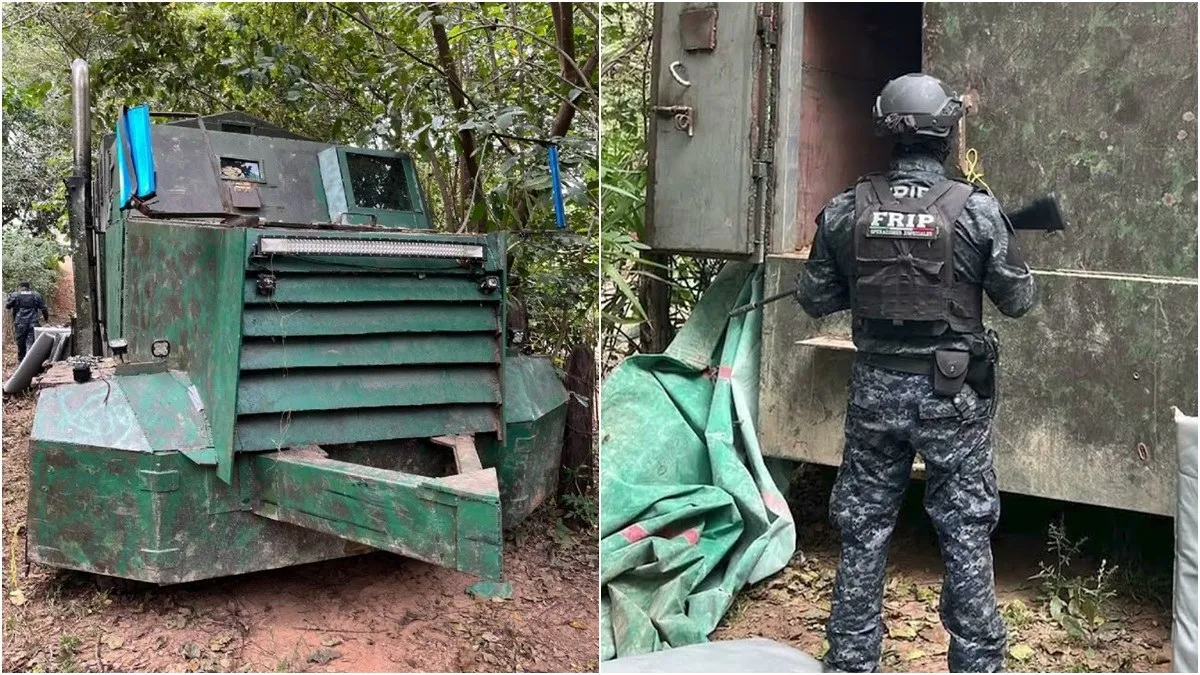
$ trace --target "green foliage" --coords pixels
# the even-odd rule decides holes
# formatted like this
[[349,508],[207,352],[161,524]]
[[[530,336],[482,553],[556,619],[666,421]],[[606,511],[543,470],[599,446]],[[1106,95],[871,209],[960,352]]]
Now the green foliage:
[[650,4],[618,2],[601,5],[601,28],[603,48],[601,66],[605,84],[602,106],[603,132],[601,185],[604,220],[601,268],[603,283],[601,295],[601,314],[604,328],[600,346],[608,361],[601,367],[608,371],[623,355],[637,351],[638,329],[647,317],[637,295],[638,280],[656,271],[641,260],[641,253],[649,248],[644,244],[647,173],[646,141],[650,66],[650,37],[653,8]]
[[7,287],[5,291],[15,290],[17,284],[22,281],[29,281],[33,289],[38,291],[48,298],[54,293],[60,274],[60,264],[70,250],[48,233],[34,233],[24,228],[13,225],[5,225],[2,232],[2,277]]
[[[590,530],[598,526],[599,522],[599,507],[597,496],[594,490],[586,494],[576,494],[569,492],[562,494],[558,497],[559,506],[563,509],[563,520],[570,523],[581,525]],[[564,467],[563,471],[564,475],[559,479],[573,483],[592,473],[593,469],[590,465],[581,467],[569,468]]]
[[1039,560],[1040,571],[1031,578],[1041,580],[1042,593],[1052,620],[1064,629],[1070,637],[1091,646],[1096,643],[1096,633],[1109,621],[1105,615],[1110,601],[1116,594],[1111,582],[1117,567],[1108,567],[1103,560],[1095,574],[1088,576],[1071,575],[1069,569],[1072,561],[1079,553],[1086,539],[1074,541],[1069,539],[1062,523],[1052,523],[1049,528],[1047,551],[1055,555],[1055,560],[1049,564]]
[[4,162],[3,200],[3,224],[19,224],[32,231],[45,232],[53,230],[66,231],[66,192],[62,179],[70,172],[70,114],[60,114],[70,106],[66,80],[59,86],[44,78],[45,57],[18,41],[14,44],[4,40],[3,115],[2,143]]

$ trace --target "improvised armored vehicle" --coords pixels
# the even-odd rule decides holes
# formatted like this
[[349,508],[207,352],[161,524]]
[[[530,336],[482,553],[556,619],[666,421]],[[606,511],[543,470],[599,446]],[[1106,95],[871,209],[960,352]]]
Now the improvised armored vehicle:
[[[76,326],[84,345],[90,332],[115,362],[112,374],[42,389],[30,441],[29,551],[33,562],[163,584],[269,569],[383,549],[499,582],[502,568],[502,527],[519,522],[555,489],[568,395],[548,360],[521,354],[507,342],[505,235],[436,233],[417,173],[408,155],[312,141],[237,112],[207,117],[167,114],[168,123],[153,123],[145,106],[125,111],[101,145],[96,182],[89,181],[87,64],[77,60],[74,68],[77,174],[72,180],[72,217],[92,219],[98,291],[78,313],[95,316],[95,325]],[[506,587],[490,582],[480,591],[503,593]]]

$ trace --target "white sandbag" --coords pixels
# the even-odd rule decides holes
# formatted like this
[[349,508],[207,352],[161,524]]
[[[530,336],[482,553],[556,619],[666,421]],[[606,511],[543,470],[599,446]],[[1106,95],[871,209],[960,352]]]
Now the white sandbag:
[[669,649],[601,662],[600,673],[822,673],[823,669],[821,662],[794,648],[763,638],[710,642]]
[[1174,409],[1177,428],[1178,463],[1177,510],[1175,520],[1175,534],[1174,591],[1172,637],[1174,673],[1197,673],[1197,634],[1198,628],[1197,601],[1197,417],[1188,416]]

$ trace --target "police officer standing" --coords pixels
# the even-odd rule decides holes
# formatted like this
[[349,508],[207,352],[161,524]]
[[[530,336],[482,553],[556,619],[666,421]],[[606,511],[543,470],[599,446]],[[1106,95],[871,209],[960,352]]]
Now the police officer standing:
[[48,308],[39,292],[31,290],[29,281],[22,281],[19,285],[19,289],[7,297],[6,309],[11,310],[17,347],[18,363],[24,359],[27,351],[34,344],[34,328],[39,325],[39,313],[48,324],[49,320]]
[[830,501],[831,519],[840,532],[842,546],[827,633],[829,648],[825,660],[827,670],[866,672],[878,670],[882,635],[881,609],[887,549],[916,454],[924,459],[927,475],[924,505],[937,530],[945,571],[940,608],[941,621],[950,635],[949,666],[953,672],[995,672],[1003,667],[1005,630],[997,609],[990,535],[999,518],[1000,506],[993,465],[992,422],[996,406],[995,375],[998,344],[982,322],[984,292],[1005,316],[1020,317],[1036,303],[1035,281],[1016,249],[1016,236],[992,195],[947,175],[944,165],[950,153],[952,129],[964,112],[962,100],[938,79],[922,74],[908,74],[886,84],[873,110],[877,131],[895,141],[888,171],[869,175],[830,201],[817,218],[817,230],[807,264],[798,279],[797,300],[813,318],[850,309],[857,355],[850,380],[843,458]]

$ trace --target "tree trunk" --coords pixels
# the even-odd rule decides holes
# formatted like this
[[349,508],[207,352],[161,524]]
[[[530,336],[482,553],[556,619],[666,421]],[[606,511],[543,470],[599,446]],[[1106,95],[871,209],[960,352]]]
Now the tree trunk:
[[[509,343],[520,349],[526,348],[529,341],[527,307],[524,298],[524,293],[517,278],[510,275],[508,281],[508,292],[506,298],[506,327]],[[509,269],[513,268],[510,260]]]
[[594,347],[584,344],[574,346],[567,360],[565,385],[570,393],[567,405],[567,414],[558,491],[559,500],[568,495],[581,497],[590,493],[593,477],[593,452],[597,399],[597,373]]
[[561,77],[578,84],[578,80],[571,62],[575,59],[572,3],[566,2],[551,2],[550,6],[556,33],[556,42],[560,50],[559,57]]
[[454,193],[435,151],[431,146],[426,149],[426,158],[429,163],[443,203],[443,218],[447,225],[461,223],[461,217],[454,197]]
[[[663,353],[674,336],[674,330],[670,320],[670,285],[649,276],[642,276],[639,292],[639,299],[646,313],[647,319],[640,331],[640,350],[644,353]],[[663,267],[653,267],[655,274],[667,280],[669,274],[670,254],[647,251],[641,255],[647,260]]]
[[[443,15],[437,3],[427,3],[427,7],[433,14],[433,19],[430,24],[437,49],[439,64],[444,72],[450,95],[459,123],[467,121],[467,109],[466,98],[458,68],[451,51],[444,25],[437,20]],[[460,129],[458,135],[461,148],[463,169],[460,182],[460,203],[464,212],[469,213],[474,210],[474,206],[484,205],[484,196],[479,188],[480,170],[476,154],[476,139],[473,129]],[[470,218],[470,229],[477,232],[482,231],[486,216],[485,208],[474,218]]]

